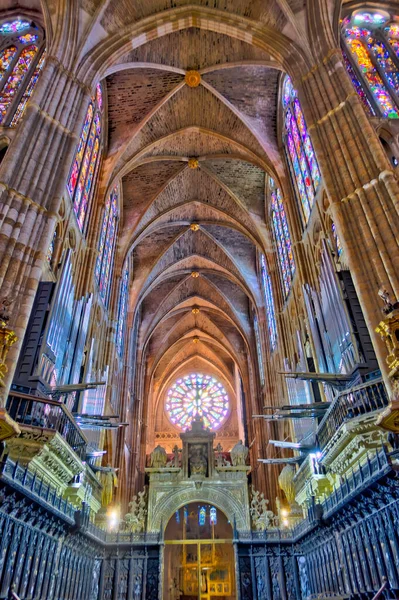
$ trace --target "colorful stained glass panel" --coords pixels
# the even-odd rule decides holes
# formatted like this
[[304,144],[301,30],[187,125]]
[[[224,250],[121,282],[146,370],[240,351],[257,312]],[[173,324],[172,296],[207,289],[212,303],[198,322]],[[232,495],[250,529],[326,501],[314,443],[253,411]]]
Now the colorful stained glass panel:
[[0,124],[4,121],[11,103],[18,92],[23,81],[28,71],[37,52],[37,47],[33,45],[27,47],[22,51],[5,84],[1,93],[0,100]]
[[4,23],[0,27],[0,35],[5,35],[9,34],[18,33],[30,27],[30,22],[24,20],[16,19],[16,20]]
[[295,264],[292,249],[291,240],[284,208],[279,187],[275,187],[271,193],[271,210],[273,227],[277,248],[285,295],[287,296],[291,288],[293,278],[295,271]]
[[95,268],[95,275],[99,289],[100,296],[105,303],[107,300],[110,286],[117,230],[118,206],[118,188],[116,187],[108,196],[106,203],[100,235],[98,250],[98,255]]
[[395,118],[399,118],[399,114],[383,81],[377,70],[373,64],[368,53],[368,49],[364,42],[358,39],[351,38],[346,40],[347,45],[355,59],[364,78],[384,117]]
[[358,95],[366,111],[369,116],[375,116],[375,112],[364,90],[364,88],[356,74],[344,50],[342,53],[343,54],[344,64],[347,71],[352,82],[352,84]]
[[284,85],[283,102],[285,110],[285,138],[288,157],[291,168],[291,172],[297,188],[298,194],[302,207],[302,213],[306,224],[309,219],[311,210],[313,206],[316,191],[320,183],[321,176],[311,140],[309,136],[300,103],[295,90],[289,77],[287,77]]
[[45,53],[43,53],[28,84],[26,87],[23,95],[14,114],[13,118],[11,122],[11,126],[15,126],[19,121],[23,114],[25,110],[26,105],[31,96],[37,81],[44,65],[45,59]]
[[116,345],[118,353],[121,356],[123,353],[124,341],[124,336],[126,328],[126,324],[128,301],[128,292],[129,272],[129,268],[127,263],[123,270],[121,284],[120,294],[119,298],[118,317],[116,336]]
[[277,332],[275,312],[273,295],[271,281],[269,274],[267,269],[266,262],[264,255],[261,255],[261,271],[263,290],[265,298],[266,312],[270,342],[271,349],[273,350],[276,348],[277,340]]
[[198,373],[194,373],[183,378],[178,379],[168,392],[165,405],[166,411],[171,422],[177,427],[183,430],[189,429],[194,418],[198,416],[202,417],[205,426],[213,430],[218,429],[227,418],[229,410],[229,401],[227,393],[222,384],[212,377]]

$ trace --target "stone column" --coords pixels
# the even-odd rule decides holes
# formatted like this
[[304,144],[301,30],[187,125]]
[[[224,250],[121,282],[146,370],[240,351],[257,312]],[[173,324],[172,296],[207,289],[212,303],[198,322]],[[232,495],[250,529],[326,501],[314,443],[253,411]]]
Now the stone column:
[[10,352],[7,361],[8,370],[5,391],[10,387],[17,359],[41,275],[46,253],[56,225],[57,214],[65,188],[90,96],[89,89],[52,56],[48,56],[34,93],[0,169],[0,300],[11,301],[9,326],[15,331],[19,339]]
[[334,48],[299,81],[294,79],[302,105],[320,166],[330,205],[331,215],[336,225],[339,237],[345,251],[358,296],[377,356],[381,370],[387,375],[385,360],[386,352],[374,329],[380,321],[382,304],[376,293],[382,284],[399,300],[399,220],[398,216],[399,198],[398,182],[381,144],[366,114],[345,70],[340,49]]

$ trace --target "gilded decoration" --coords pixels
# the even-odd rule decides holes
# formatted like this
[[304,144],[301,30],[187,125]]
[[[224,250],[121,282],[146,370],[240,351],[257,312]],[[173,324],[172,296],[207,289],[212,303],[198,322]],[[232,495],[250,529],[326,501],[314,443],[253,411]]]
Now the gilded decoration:
[[[188,159],[188,167],[191,169],[197,169],[199,166],[199,162],[197,158],[193,157]],[[193,231],[197,231],[199,227],[197,224],[193,224],[191,227],[191,228]],[[197,226],[196,227],[196,228],[193,227]]]
[[201,81],[201,76],[199,72],[195,70],[190,70],[185,73],[185,82],[189,87],[194,88],[198,87]]
[[14,331],[8,328],[5,320],[0,320],[0,388],[5,386],[4,379],[8,371],[8,369],[6,365],[6,361],[9,350],[11,347],[18,339]]
[[398,303],[392,304],[390,303],[388,294],[384,291],[384,295],[380,294],[384,301],[386,306],[385,310],[386,316],[379,324],[376,328],[376,332],[379,333],[387,348],[388,354],[386,358],[386,362],[390,370],[389,375],[391,382],[392,389],[390,406],[381,414],[378,423],[380,427],[395,434],[399,434],[399,312]]
[[4,408],[0,408],[0,442],[1,442],[15,436],[18,436],[20,433],[20,429],[17,423],[9,416],[7,412]]

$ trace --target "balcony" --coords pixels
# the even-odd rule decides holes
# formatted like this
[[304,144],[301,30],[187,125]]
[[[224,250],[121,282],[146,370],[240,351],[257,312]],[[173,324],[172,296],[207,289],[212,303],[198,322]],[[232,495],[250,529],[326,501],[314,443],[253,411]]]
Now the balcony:
[[49,399],[18,393],[10,393],[7,400],[6,407],[8,413],[12,419],[20,425],[48,430],[59,433],[62,437],[82,461],[86,457],[87,440],[71,414],[65,405]]
[[333,440],[342,425],[357,418],[372,416],[373,413],[377,413],[389,406],[389,400],[385,386],[381,378],[368,382],[364,383],[340,394],[333,402],[327,411],[320,424],[317,431],[318,442],[320,450],[323,451]]

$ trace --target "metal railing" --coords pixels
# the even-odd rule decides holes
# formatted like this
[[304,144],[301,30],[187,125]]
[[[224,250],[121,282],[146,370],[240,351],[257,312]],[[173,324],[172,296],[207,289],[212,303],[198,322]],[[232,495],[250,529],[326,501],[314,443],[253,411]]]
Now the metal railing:
[[390,457],[385,447],[381,449],[376,450],[368,456],[366,461],[358,466],[349,477],[345,477],[337,489],[332,492],[322,503],[323,509],[323,515],[326,519],[333,514],[342,504],[346,504],[349,500],[357,495],[363,488],[368,487],[373,481],[381,478],[393,469]]
[[385,408],[389,405],[389,398],[384,384],[381,378],[367,382],[352,388],[339,395],[333,402],[326,412],[318,428],[317,432],[320,451],[323,450],[332,439],[341,426],[346,422],[354,418],[369,414]]
[[59,494],[55,488],[46,484],[40,477],[25,467],[17,463],[6,457],[0,464],[0,479],[4,480],[12,486],[24,491],[28,497],[46,505],[50,508],[65,516],[70,522],[74,522],[75,507]]
[[59,402],[44,398],[19,393],[17,394],[13,392],[9,394],[6,405],[6,409],[13,420],[22,425],[57,431],[77,454],[81,459],[85,459],[87,443],[87,440],[71,414],[65,405]]

